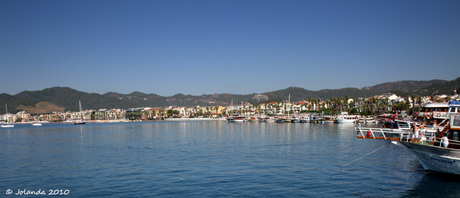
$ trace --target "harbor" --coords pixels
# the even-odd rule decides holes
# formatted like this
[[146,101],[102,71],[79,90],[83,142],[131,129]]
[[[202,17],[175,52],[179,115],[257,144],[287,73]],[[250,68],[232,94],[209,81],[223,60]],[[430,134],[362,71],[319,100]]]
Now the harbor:
[[[0,180],[0,189],[17,191],[28,190],[51,189],[68,190],[70,197],[215,197],[269,197],[275,195],[279,197],[431,197],[443,194],[446,198],[460,194],[457,180],[434,174],[427,174],[414,155],[402,147],[392,144],[388,141],[357,139],[354,124],[326,124],[310,123],[294,124],[209,121],[164,121],[162,122],[134,122],[76,125],[57,123],[48,123],[38,128],[28,125],[20,125],[0,131],[0,147],[2,160],[0,164],[5,170]],[[354,160],[381,147],[381,149],[359,160]],[[371,122],[368,127],[377,126]]]

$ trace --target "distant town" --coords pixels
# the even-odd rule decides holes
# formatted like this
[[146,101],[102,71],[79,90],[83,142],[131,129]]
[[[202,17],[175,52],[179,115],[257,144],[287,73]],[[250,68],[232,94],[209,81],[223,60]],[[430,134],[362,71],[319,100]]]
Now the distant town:
[[314,99],[308,98],[308,100],[292,102],[290,100],[273,102],[265,102],[254,104],[248,102],[238,101],[233,101],[231,105],[227,106],[196,106],[191,108],[187,107],[170,106],[161,108],[147,107],[140,107],[124,109],[105,109],[59,112],[52,112],[41,114],[35,114],[32,112],[21,111],[15,114],[6,113],[0,116],[0,121],[7,122],[21,123],[40,122],[72,122],[76,120],[84,120],[88,122],[110,122],[162,120],[174,118],[176,119],[185,118],[190,119],[194,118],[221,119],[236,114],[247,116],[255,116],[264,115],[273,116],[290,114],[290,115],[314,113],[332,115],[344,112],[354,115],[374,115],[397,112],[410,115],[415,112],[419,111],[425,104],[436,103],[441,103],[459,99],[458,94],[448,95],[441,95],[421,97],[400,97],[395,94],[388,93],[367,98],[362,98],[354,99],[347,96],[329,99],[324,101],[319,99]]

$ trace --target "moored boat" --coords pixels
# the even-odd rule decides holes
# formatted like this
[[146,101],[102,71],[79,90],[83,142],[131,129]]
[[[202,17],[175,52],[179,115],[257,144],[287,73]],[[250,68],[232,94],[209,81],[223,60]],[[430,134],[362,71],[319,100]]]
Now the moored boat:
[[333,123],[338,119],[334,116],[326,115],[323,115],[321,119],[321,122],[324,123]]
[[82,111],[81,102],[79,101],[80,119],[74,122],[74,125],[83,125],[87,123],[83,121],[82,115]]
[[244,122],[246,120],[246,116],[241,116],[237,114],[234,114],[234,115],[227,118],[226,118],[228,122]]
[[4,123],[0,124],[0,127],[5,128],[11,128],[15,126],[12,124],[2,124]]
[[42,126],[42,124],[37,122],[36,122],[31,125],[33,126]]
[[361,116],[355,115],[349,115],[348,112],[341,112],[341,114],[337,116],[337,123],[353,123],[358,121],[360,117]]
[[275,121],[278,123],[290,123],[293,121],[291,119],[287,118],[280,118]]
[[425,170],[433,171],[451,174],[460,175],[460,115],[452,115],[450,119],[450,125],[446,125],[444,129],[441,133],[437,134],[434,141],[426,142],[420,141],[410,142],[400,141],[395,144],[400,144],[416,155],[417,159]]
[[[431,135],[429,130],[424,129],[424,125],[420,125],[417,127],[415,123],[408,122],[409,130],[404,127],[391,128],[380,128],[380,130],[376,128],[368,128],[366,133],[366,128],[357,127],[358,134],[358,138],[362,138],[383,139],[398,140],[391,143],[403,146],[413,153],[419,162],[425,170],[438,172],[456,175],[460,175],[460,116],[459,112],[460,108],[460,102],[456,101],[456,102],[449,103],[449,108],[447,116],[448,119],[444,120],[447,124],[443,127],[442,131],[438,129],[434,130],[431,130]],[[399,131],[399,138],[393,139],[387,135],[391,133],[397,134]],[[379,134],[380,133],[382,138],[376,138],[376,134]]]
[[[6,124],[4,123],[0,124],[0,127],[3,128],[10,128],[14,127],[14,124],[11,123],[7,121],[7,122]],[[5,103],[6,113],[7,114],[5,114],[7,118],[6,119],[8,120],[9,115],[7,106]]]

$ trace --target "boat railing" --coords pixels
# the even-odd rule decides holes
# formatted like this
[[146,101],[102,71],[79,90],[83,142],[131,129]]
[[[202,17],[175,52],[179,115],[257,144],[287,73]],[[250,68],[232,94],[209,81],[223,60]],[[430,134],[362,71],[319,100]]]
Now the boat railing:
[[360,127],[356,127],[355,130],[360,134],[362,138],[367,139],[395,139],[391,137],[400,137],[400,141],[407,133],[406,131],[401,129],[381,128],[372,128]]
[[[358,137],[365,139],[379,139],[392,140],[407,141],[411,141],[415,138],[413,134],[410,130],[406,129],[402,129],[380,128],[376,128],[358,127],[354,127],[357,132]],[[436,131],[434,130],[423,130],[419,132],[421,133],[418,139],[422,139],[423,136],[427,139],[424,141],[432,141],[435,139],[435,135]]]

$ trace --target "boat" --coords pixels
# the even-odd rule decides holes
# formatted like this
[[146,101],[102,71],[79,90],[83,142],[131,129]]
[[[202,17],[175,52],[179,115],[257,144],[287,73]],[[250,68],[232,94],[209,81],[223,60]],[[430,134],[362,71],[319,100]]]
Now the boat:
[[337,118],[335,116],[327,115],[323,115],[321,119],[321,122],[324,123],[333,123],[335,122]]
[[275,121],[278,123],[291,123],[292,121],[293,120],[287,117],[280,117]]
[[363,123],[375,123],[378,122],[374,119],[376,118],[369,117],[362,117],[358,119],[358,122]]
[[74,122],[74,125],[83,125],[87,123],[83,121],[82,116],[82,112],[81,101],[79,101],[79,107],[80,113],[79,111],[80,117],[80,119]]
[[292,117],[291,119],[291,123],[300,123],[301,121],[302,120],[298,117]]
[[1,122],[0,127],[5,128],[11,128],[15,126],[12,124],[6,124],[2,123]]
[[444,130],[436,136],[436,140],[429,142],[422,142],[418,141],[412,142],[403,141],[393,142],[395,144],[401,144],[415,155],[417,159],[425,170],[438,172],[457,175],[460,175],[460,115],[452,115],[450,119],[450,126],[446,125]]
[[254,116],[249,117],[246,121],[249,122],[258,122],[258,118]]
[[300,117],[300,123],[310,123],[311,115],[309,114],[304,115],[306,116]]
[[[397,130],[401,131],[400,139],[391,142],[394,144],[403,146],[414,154],[419,162],[426,171],[431,171],[456,175],[460,175],[460,101],[451,101],[449,104],[447,119],[441,122],[449,123],[443,127],[442,131],[438,130],[430,136],[421,135],[420,138],[410,134],[419,129],[416,126],[415,122],[410,123],[409,127],[409,131],[407,131],[403,128],[392,129],[384,128],[381,129],[393,130]],[[374,133],[379,133],[376,129],[373,133],[369,130],[366,136],[375,139]],[[428,131],[424,129],[424,125],[419,125],[423,134],[423,130]],[[364,136],[360,129],[358,133],[362,136]],[[392,139],[390,138],[379,138],[382,139]]]
[[361,116],[355,115],[349,115],[348,112],[341,112],[341,114],[337,116],[336,122],[339,123],[353,123],[358,121],[360,117]]
[[238,114],[233,114],[233,115],[227,118],[226,118],[228,122],[244,122],[246,120],[246,116],[241,116]]
[[0,124],[0,127],[3,128],[10,128],[14,127],[14,124],[13,124],[9,122],[8,121],[8,117],[9,113],[8,115],[7,105],[5,103],[6,110],[6,114],[5,114],[7,118],[7,122],[6,124],[4,123]]
[[37,122],[36,122],[31,125],[33,126],[42,126],[42,124]]
[[310,123],[317,123],[321,122],[321,116],[319,115],[314,114],[312,115],[311,115],[310,119]]
[[[33,123],[32,126],[42,126],[42,124],[37,121]],[[37,109],[37,117],[38,115],[38,107]]]

